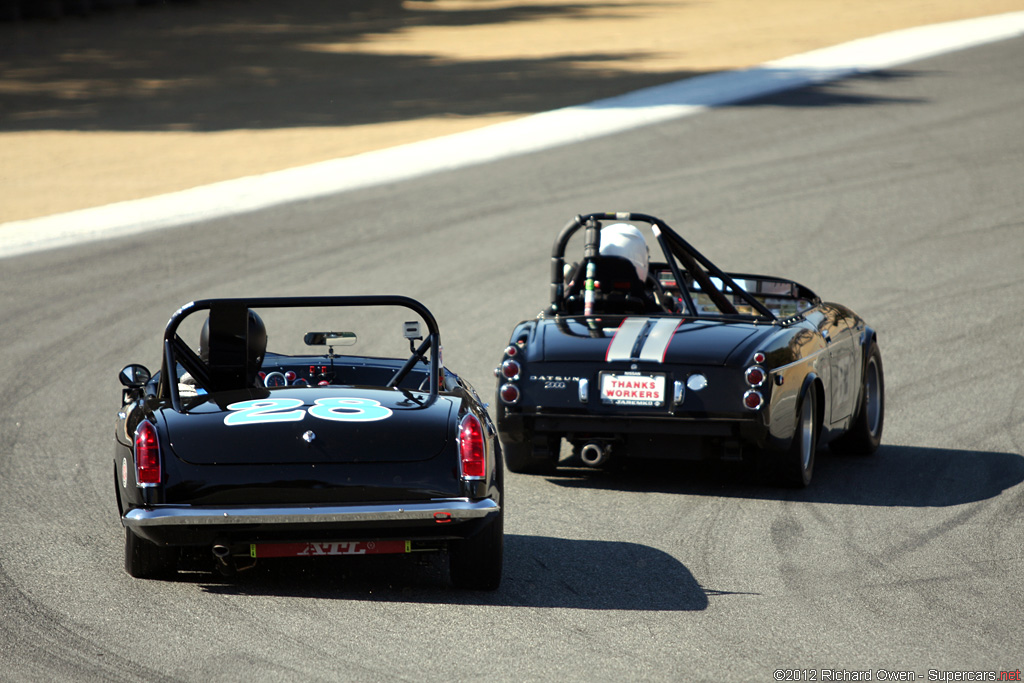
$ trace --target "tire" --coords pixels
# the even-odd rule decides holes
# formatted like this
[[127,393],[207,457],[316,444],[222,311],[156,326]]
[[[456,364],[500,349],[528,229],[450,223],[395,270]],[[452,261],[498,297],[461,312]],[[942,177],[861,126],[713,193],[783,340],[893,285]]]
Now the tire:
[[449,543],[449,567],[450,579],[454,587],[461,589],[494,591],[499,587],[502,577],[503,555],[503,521],[504,511],[502,510],[496,519],[474,536]]
[[125,532],[125,571],[134,578],[153,578],[170,577],[176,573],[179,552],[176,548],[164,548],[139,537],[126,527]]
[[808,385],[801,398],[797,413],[796,430],[788,450],[780,454],[778,472],[779,484],[795,488],[803,488],[809,485],[812,477],[820,429],[818,417],[817,393],[813,385]]
[[558,453],[560,446],[560,439],[549,438],[537,439],[528,433],[522,442],[500,442],[506,466],[510,472],[525,474],[550,474],[555,472],[558,458]]
[[884,375],[881,357],[877,344],[872,340],[867,356],[856,415],[848,430],[828,446],[835,453],[869,455],[875,453],[880,446],[884,421]]

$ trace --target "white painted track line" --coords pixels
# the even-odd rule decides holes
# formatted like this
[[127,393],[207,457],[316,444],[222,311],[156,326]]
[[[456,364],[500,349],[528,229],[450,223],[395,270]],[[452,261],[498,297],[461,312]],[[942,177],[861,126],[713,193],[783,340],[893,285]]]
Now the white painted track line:
[[457,134],[282,171],[236,179],[167,194],[49,216],[0,224],[0,259],[105,238],[129,235],[258,210],[292,201],[333,194],[556,147],[691,115],[709,108],[846,77],[852,74],[875,71],[949,52],[1024,35],[1024,11],[902,30],[773,61],[750,69],[712,74],[636,91],[626,95],[544,113]]

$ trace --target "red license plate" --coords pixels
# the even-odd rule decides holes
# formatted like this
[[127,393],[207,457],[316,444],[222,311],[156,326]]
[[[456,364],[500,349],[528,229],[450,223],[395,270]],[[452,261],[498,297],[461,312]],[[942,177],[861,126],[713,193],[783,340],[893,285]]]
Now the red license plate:
[[250,544],[250,556],[256,558],[293,557],[341,556],[358,555],[385,554],[398,554],[411,552],[411,541],[345,541],[339,542],[276,543],[268,544]]

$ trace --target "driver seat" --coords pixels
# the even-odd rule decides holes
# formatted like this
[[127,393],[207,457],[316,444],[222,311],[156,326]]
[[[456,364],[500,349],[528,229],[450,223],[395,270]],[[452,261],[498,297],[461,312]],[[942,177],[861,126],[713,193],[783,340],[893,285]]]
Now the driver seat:
[[[608,314],[626,314],[664,312],[638,277],[635,265],[628,259],[616,256],[598,256],[593,259],[595,274],[594,312]],[[584,310],[584,291],[586,275],[586,262],[581,262],[577,267],[570,281],[565,298],[565,309],[568,314],[582,314]]]

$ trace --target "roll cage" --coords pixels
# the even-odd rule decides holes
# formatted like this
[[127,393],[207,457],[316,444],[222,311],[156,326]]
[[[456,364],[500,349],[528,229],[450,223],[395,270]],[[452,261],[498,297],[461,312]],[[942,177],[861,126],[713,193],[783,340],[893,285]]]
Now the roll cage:
[[[779,278],[751,275],[732,275],[725,273],[678,234],[665,222],[651,215],[631,212],[598,212],[576,216],[565,225],[554,242],[551,258],[550,315],[569,315],[566,304],[567,289],[564,281],[565,251],[570,240],[579,230],[584,229],[584,256],[579,271],[599,258],[600,234],[603,220],[649,223],[676,285],[684,314],[691,317],[706,317],[752,319],[772,323],[786,322],[789,318],[782,319],[756,295],[763,289],[782,290],[788,288],[789,292],[773,291],[772,296],[807,301],[809,305],[818,305],[820,300],[814,293],[797,283]],[[706,295],[718,310],[719,314],[710,314],[699,307],[694,297],[694,292]],[[753,310],[753,314],[741,312],[737,307],[737,298]],[[748,291],[749,286],[741,286],[736,280],[756,282],[755,292]]]
[[[433,402],[439,394],[441,367],[439,330],[435,319],[427,308],[412,298],[401,296],[369,296],[226,298],[197,300],[184,305],[170,317],[164,332],[162,365],[157,388],[157,397],[169,397],[173,409],[180,413],[182,409],[176,370],[179,365],[194,378],[197,384],[204,387],[215,387],[227,381],[236,381],[259,368],[247,368],[248,359],[244,349],[248,334],[247,313],[248,309],[393,306],[405,307],[418,314],[427,326],[427,335],[385,386],[389,388],[396,387],[420,359],[427,360],[429,369],[429,401]],[[211,321],[210,356],[225,360],[216,368],[203,361],[176,332],[186,317],[208,309]]]

